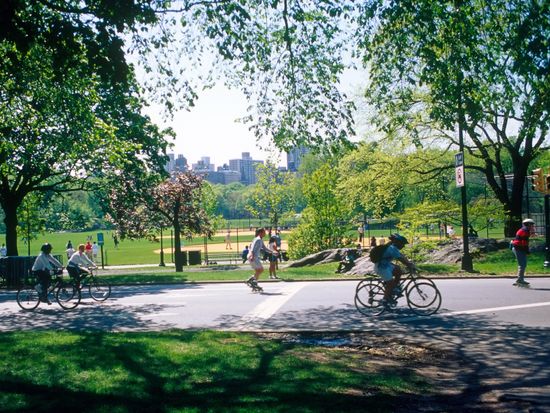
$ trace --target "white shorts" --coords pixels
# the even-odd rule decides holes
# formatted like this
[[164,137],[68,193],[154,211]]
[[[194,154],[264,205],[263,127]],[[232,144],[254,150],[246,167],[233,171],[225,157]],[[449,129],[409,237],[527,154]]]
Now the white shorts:
[[251,267],[255,270],[263,269],[263,266],[260,260],[259,259],[255,259],[251,261],[250,262]]
[[388,265],[381,266],[375,265],[375,273],[380,276],[381,279],[385,281],[391,281],[393,278],[393,272],[395,265],[391,263]]

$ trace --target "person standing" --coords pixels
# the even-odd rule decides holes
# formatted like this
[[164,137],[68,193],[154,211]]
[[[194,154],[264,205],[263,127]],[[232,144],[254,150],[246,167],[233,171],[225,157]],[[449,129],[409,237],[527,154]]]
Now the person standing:
[[41,252],[36,259],[32,267],[32,271],[36,273],[40,286],[39,294],[40,296],[40,300],[50,305],[51,303],[48,298],[48,289],[51,283],[51,275],[55,274],[59,276],[62,272],[62,264],[51,255],[52,247],[50,243],[46,243],[41,246]]
[[535,222],[531,219],[528,218],[523,220],[521,228],[516,233],[515,238],[511,241],[511,245],[518,264],[517,281],[512,285],[519,286],[529,286],[530,283],[524,280],[527,263],[527,256],[529,253],[529,240],[530,236],[535,234]]
[[92,253],[93,261],[96,262],[97,262],[99,251],[99,246],[94,240],[92,247]]
[[272,279],[278,279],[277,275],[276,274],[278,257],[279,253],[279,250],[277,246],[276,238],[277,237],[273,236],[269,239],[269,248],[273,251],[269,256],[269,278]]
[[230,230],[228,230],[225,237],[225,249],[232,249],[231,242],[231,235]]
[[276,268],[278,271],[278,261],[282,262],[282,254],[281,247],[282,245],[281,232],[279,228],[278,227],[274,236],[276,244],[276,249],[278,252],[278,258],[275,263],[276,263]]
[[3,243],[1,247],[0,248],[0,257],[6,257],[7,255],[7,249],[4,243]]
[[243,250],[241,256],[243,261],[242,262],[243,264],[247,261],[249,252],[249,247],[250,246],[246,245]]
[[87,241],[85,245],[85,253],[87,257],[91,260],[92,260],[92,245],[90,241]]
[[262,239],[265,236],[266,232],[264,228],[258,228],[255,232],[255,237],[251,245],[251,249],[248,255],[248,259],[251,265],[254,270],[254,274],[245,281],[247,285],[254,289],[261,289],[258,285],[258,280],[260,276],[264,269],[261,260],[261,252],[273,253],[275,252],[266,247]]
[[73,247],[71,243],[69,241],[66,251],[68,261],[76,251]]
[[363,242],[364,236],[364,228],[362,224],[358,227],[358,232],[359,238],[358,242],[361,243]]

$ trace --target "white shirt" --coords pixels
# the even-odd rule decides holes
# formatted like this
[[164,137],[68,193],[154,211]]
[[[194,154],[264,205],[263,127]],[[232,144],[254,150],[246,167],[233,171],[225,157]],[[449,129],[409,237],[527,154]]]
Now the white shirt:
[[97,255],[99,251],[99,245],[97,244],[93,244],[92,247],[92,253],[95,255]]
[[62,264],[52,256],[48,254],[41,252],[33,264],[32,271],[42,271],[46,270],[47,271],[51,270],[55,268],[62,268]]
[[78,250],[77,252],[73,254],[71,258],[69,260],[68,265],[73,266],[84,266],[86,267],[91,266],[95,266],[95,264],[84,254],[86,253],[80,253]]

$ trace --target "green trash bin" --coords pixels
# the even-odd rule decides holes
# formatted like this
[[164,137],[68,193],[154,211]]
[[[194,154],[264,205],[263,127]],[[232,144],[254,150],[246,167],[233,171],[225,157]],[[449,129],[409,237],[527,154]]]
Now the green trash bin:
[[202,261],[201,260],[201,251],[199,250],[190,250],[192,251],[188,251],[189,259],[189,265],[200,265]]

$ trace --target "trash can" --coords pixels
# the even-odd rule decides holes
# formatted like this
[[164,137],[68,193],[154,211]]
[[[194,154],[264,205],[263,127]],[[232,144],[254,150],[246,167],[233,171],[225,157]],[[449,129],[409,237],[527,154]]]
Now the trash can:
[[188,251],[189,257],[189,265],[200,265],[202,261],[201,260],[201,251],[199,250],[190,250],[192,251]]

